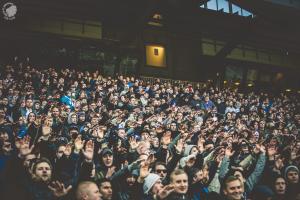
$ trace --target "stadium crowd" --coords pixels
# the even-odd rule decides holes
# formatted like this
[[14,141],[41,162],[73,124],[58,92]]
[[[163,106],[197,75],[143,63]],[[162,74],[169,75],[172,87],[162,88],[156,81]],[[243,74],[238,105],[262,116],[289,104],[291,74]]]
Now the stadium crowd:
[[36,200],[63,199],[90,200],[95,199],[112,200],[213,200],[217,199],[238,200],[293,200],[300,199],[299,169],[300,163],[300,104],[298,96],[283,94],[278,95],[263,93],[241,93],[234,89],[221,89],[210,87],[203,88],[186,84],[164,82],[157,79],[153,84],[134,77],[103,77],[99,71],[91,72],[68,68],[58,69],[50,68],[42,69],[16,63],[3,67],[0,73],[0,189],[1,199],[32,199]]

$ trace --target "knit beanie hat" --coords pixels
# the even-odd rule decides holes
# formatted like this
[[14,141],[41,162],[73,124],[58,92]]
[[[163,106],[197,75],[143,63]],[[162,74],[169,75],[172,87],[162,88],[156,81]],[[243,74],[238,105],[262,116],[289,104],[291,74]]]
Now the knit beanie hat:
[[284,175],[285,175],[285,178],[287,178],[287,175],[289,171],[297,171],[295,172],[299,173],[299,171],[298,167],[294,165],[289,165],[291,166],[286,167]]
[[156,182],[160,179],[160,176],[156,174],[152,173],[151,173],[145,178],[144,182],[143,187],[144,194],[148,194],[151,189]]

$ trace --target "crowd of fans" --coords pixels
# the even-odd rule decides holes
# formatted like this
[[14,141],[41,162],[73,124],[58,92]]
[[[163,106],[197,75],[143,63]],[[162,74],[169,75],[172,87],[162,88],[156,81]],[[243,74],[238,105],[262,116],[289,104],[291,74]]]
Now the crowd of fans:
[[300,199],[299,169],[300,163],[300,112],[300,102],[297,96],[282,94],[277,96],[270,94],[240,93],[235,89],[202,88],[195,86],[169,83],[158,80],[153,84],[134,77],[103,77],[99,71],[91,72],[67,68],[59,69],[50,68],[40,69],[25,65],[16,63],[3,67],[0,76],[0,199],[28,199],[41,200],[56,199],[151,200],[212,200],[217,199],[240,200],[293,200]]

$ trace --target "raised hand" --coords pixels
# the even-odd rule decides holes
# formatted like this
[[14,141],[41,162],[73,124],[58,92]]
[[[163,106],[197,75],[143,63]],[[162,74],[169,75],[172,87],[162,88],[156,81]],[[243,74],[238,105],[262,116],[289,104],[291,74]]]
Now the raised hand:
[[85,150],[84,149],[83,154],[85,157],[87,161],[92,161],[94,153],[94,142],[91,140],[90,140],[86,143]]
[[197,145],[200,152],[201,154],[204,150],[204,146],[205,140],[203,136],[201,136],[198,138],[198,142]]
[[180,154],[182,153],[184,148],[184,144],[183,139],[179,139],[177,142],[176,146],[175,144],[176,151],[179,155]]
[[56,182],[52,182],[52,184],[47,187],[53,192],[53,193],[55,197],[60,197],[64,196],[72,189],[72,185],[70,185],[66,188],[65,189],[65,185],[62,183],[58,181],[54,181]]
[[158,194],[159,199],[164,199],[171,194],[174,190],[174,186],[170,184],[165,186],[158,192],[157,196]]
[[26,136],[22,139],[16,140],[15,144],[18,149],[21,156],[25,156],[31,153],[34,147],[34,146],[33,144],[30,148],[30,136],[26,135],[28,136]]
[[260,145],[260,151],[263,155],[264,154],[266,153],[266,149],[264,145]]
[[255,148],[253,150],[254,153],[257,154],[260,152],[261,146],[260,144],[256,144]]
[[194,155],[189,155],[186,161],[186,166],[191,167],[195,164],[196,158],[196,156]]
[[113,167],[108,168],[107,175],[106,173],[106,178],[110,178],[115,172],[116,167],[115,166],[111,166]]
[[142,162],[140,168],[139,178],[143,180],[148,176],[150,172],[149,167],[150,164],[149,163],[145,161],[146,162]]
[[129,140],[129,142],[131,150],[135,150],[138,146],[139,144],[136,139],[135,137],[130,137]]
[[74,142],[75,150],[77,152],[79,152],[83,147],[85,142],[83,141],[81,135],[78,135]]
[[233,151],[231,147],[227,147],[225,151],[225,156],[229,158],[232,156],[234,156],[232,155],[236,152],[234,151]]

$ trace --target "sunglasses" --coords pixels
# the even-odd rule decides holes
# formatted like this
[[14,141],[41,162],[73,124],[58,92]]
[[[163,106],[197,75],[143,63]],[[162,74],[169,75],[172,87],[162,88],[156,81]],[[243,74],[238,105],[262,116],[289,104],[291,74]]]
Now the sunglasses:
[[156,173],[162,173],[160,172],[166,173],[168,171],[166,169],[162,170],[158,169],[157,171],[156,169]]

